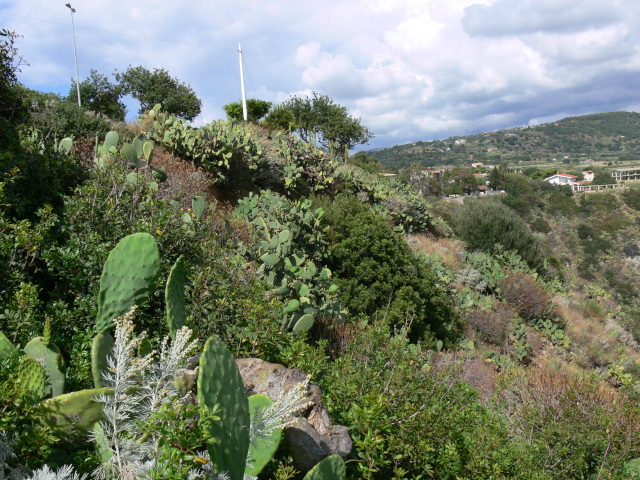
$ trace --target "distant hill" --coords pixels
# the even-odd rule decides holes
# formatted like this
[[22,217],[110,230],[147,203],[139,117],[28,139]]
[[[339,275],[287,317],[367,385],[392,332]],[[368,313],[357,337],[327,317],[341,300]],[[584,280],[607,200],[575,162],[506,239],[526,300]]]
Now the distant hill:
[[514,162],[522,161],[547,162],[554,158],[560,160],[567,156],[571,159],[585,159],[590,158],[596,161],[617,161],[640,160],[640,113],[630,112],[611,112],[564,118],[556,122],[535,126],[518,128],[425,142],[419,140],[414,143],[366,152],[386,166],[393,166],[399,169],[406,168],[416,161],[426,167],[448,164],[457,164],[475,161],[491,164],[498,164],[503,161]]

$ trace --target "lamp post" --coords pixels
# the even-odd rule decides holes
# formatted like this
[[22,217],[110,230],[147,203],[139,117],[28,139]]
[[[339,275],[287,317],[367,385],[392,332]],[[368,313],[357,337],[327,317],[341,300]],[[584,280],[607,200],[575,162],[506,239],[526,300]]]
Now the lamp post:
[[77,11],[71,7],[70,2],[65,5],[70,9],[72,26],[73,43],[74,49],[75,66],[76,76],[76,86],[77,92],[78,106],[81,107],[81,103],[79,85],[79,78],[78,71],[77,56],[76,49],[75,34],[74,29],[73,14]]

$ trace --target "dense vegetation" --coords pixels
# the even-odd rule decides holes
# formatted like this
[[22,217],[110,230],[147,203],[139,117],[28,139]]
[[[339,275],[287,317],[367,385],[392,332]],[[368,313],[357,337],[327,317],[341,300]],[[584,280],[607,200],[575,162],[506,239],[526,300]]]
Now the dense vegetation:
[[[197,129],[157,105],[134,124],[117,126],[109,119],[84,112],[71,102],[45,102],[47,94],[25,90],[18,82],[18,58],[9,33],[3,31],[0,136],[0,478],[71,478],[35,470],[69,465],[79,473],[101,474],[103,478],[217,478],[215,471],[228,471],[234,480],[249,472],[261,479],[344,478],[354,479],[481,478],[510,479],[623,479],[640,477],[640,281],[640,189],[581,195],[541,182],[547,172],[531,170],[525,175],[497,169],[490,182],[507,193],[493,200],[470,199],[459,205],[415,192],[407,174],[396,182],[377,175],[383,168],[368,156],[358,154],[345,163],[340,152],[326,152],[286,132],[251,124],[219,121]],[[285,440],[279,447],[251,446],[246,426],[259,410],[250,409],[233,358],[254,357],[307,371],[319,387],[332,422],[347,426],[355,446],[345,462],[333,456],[307,474],[295,470]],[[177,368],[194,368],[191,354],[200,352],[198,385],[188,385]],[[97,430],[85,406],[101,392]],[[113,343],[117,362],[105,378],[105,353]],[[470,173],[461,168],[450,178],[462,191]],[[300,408],[298,396],[285,402],[291,416]]]
[[467,163],[469,160],[497,165],[504,161],[514,163],[522,161],[549,162],[556,160],[560,162],[592,159],[596,161],[627,161],[640,159],[640,114],[633,112],[612,112],[565,118],[556,122],[534,126],[510,129],[433,141],[417,141],[412,143],[367,152],[386,166],[392,166],[398,169],[406,168],[415,163],[428,167]]

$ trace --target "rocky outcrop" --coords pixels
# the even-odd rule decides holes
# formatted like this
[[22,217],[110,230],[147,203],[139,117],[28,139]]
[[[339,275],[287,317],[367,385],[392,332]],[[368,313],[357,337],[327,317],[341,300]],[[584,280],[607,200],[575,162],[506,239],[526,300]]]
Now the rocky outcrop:
[[[287,436],[294,464],[300,471],[306,471],[310,469],[321,460],[330,455],[337,454],[344,458],[351,452],[352,442],[349,436],[347,427],[331,424],[327,411],[322,401],[322,395],[318,386],[310,384],[307,398],[311,405],[304,415],[297,419],[297,424],[286,429]],[[279,364],[274,364],[253,358],[235,360],[244,380],[247,396],[260,393],[268,395],[274,402],[284,392],[305,380],[308,375],[300,370],[287,368]]]

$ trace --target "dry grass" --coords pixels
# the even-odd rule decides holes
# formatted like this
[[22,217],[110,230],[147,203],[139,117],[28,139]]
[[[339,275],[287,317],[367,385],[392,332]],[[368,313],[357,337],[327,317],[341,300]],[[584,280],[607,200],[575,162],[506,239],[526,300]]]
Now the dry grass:
[[411,248],[419,251],[426,255],[432,256],[437,255],[443,258],[444,263],[455,272],[461,269],[463,265],[459,255],[464,251],[463,243],[457,240],[448,238],[444,239],[439,239],[431,236],[418,234],[408,236],[408,243]]
[[323,339],[328,340],[327,348],[329,357],[334,360],[341,357],[351,343],[357,341],[358,329],[356,325],[345,323],[334,323],[333,318],[322,315],[318,315],[315,320],[313,325],[309,333],[311,338],[316,341]]
[[576,304],[569,305],[558,305],[558,309],[566,322],[565,333],[571,340],[571,342],[580,346],[576,351],[575,359],[577,364],[584,368],[590,368],[606,366],[617,358],[615,340],[606,330],[603,320],[597,316],[589,314],[584,305]]

